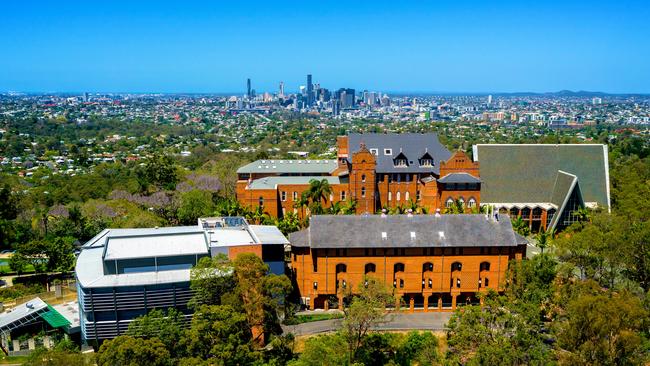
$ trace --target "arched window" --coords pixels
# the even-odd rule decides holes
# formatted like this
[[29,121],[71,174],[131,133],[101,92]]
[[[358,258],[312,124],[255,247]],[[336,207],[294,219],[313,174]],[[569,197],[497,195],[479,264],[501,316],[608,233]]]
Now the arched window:
[[264,198],[260,196],[259,199],[259,206],[264,206]]
[[405,265],[402,263],[397,263],[395,264],[394,265],[394,273],[403,272],[405,271]]
[[361,176],[361,181],[365,183],[366,181],[366,176],[367,175],[363,174]]
[[471,198],[470,198],[468,202],[467,207],[472,208],[476,207],[476,201],[473,197]]
[[376,270],[376,265],[373,263],[367,263],[365,266],[365,274],[372,273],[374,273]]
[[455,262],[451,264],[451,270],[452,272],[457,271],[461,271],[462,269],[462,264],[459,262]]
[[347,271],[347,266],[345,264],[341,263],[336,265],[336,273],[346,273]]
[[463,207],[465,207],[465,201],[463,197],[460,197],[458,200],[459,202],[462,206]]
[[433,264],[431,262],[427,262],[423,264],[423,268],[422,271],[425,272],[429,272],[433,271]]
[[480,265],[480,271],[489,271],[490,269],[490,263],[488,262],[481,262]]
[[451,197],[447,199],[445,203],[446,208],[451,208],[453,206],[454,202],[453,197],[452,199]]
[[405,194],[405,201],[409,201],[410,196],[408,190]]
[[392,192],[388,192],[388,201],[391,201],[392,199]]
[[401,193],[399,192],[397,192],[396,197],[396,201],[400,201],[400,199]]
[[362,187],[361,190],[361,197],[365,197],[366,195],[366,191],[365,187]]

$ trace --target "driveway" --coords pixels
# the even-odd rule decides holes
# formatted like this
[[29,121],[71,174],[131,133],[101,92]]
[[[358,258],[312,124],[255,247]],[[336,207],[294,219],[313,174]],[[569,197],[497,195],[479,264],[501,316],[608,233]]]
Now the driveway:
[[[416,313],[393,313],[388,315],[385,322],[372,329],[374,330],[386,331],[389,330],[444,330],[448,321],[452,314],[451,312],[420,312]],[[294,325],[282,325],[284,333],[292,333],[297,336],[309,335],[337,331],[341,326],[341,319],[326,320],[305,323]]]

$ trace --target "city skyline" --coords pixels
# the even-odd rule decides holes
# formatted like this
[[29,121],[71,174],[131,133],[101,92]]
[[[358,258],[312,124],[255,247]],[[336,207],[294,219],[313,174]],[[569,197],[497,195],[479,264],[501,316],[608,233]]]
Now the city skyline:
[[468,1],[463,3],[439,2],[432,4],[375,2],[367,4],[330,3],[326,4],[271,4],[260,2],[217,4],[204,2],[178,3],[161,2],[136,4],[116,2],[109,5],[62,3],[53,4],[35,1],[27,4],[9,3],[0,16],[0,49],[8,56],[0,60],[0,91],[49,92],[240,93],[247,77],[254,81],[256,91],[277,91],[279,80],[285,83],[287,92],[297,91],[299,85],[305,85],[305,74],[311,74],[327,88],[344,87],[392,92],[467,93],[549,92],[563,90],[586,90],[613,93],[650,93],[650,70],[645,63],[650,53],[650,32],[645,25],[650,9],[640,1],[629,1],[619,4],[600,1],[552,1],[541,4],[523,4],[507,1],[496,4]]

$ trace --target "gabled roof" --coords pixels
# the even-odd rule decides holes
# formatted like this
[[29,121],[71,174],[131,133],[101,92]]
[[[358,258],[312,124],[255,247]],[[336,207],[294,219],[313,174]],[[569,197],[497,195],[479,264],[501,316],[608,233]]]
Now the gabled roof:
[[463,214],[459,215],[384,215],[316,215],[311,217],[309,228],[290,234],[289,240],[293,246],[317,248],[383,248],[406,247],[438,247],[513,246],[520,245],[521,239],[516,237],[508,215],[500,215],[498,220],[489,218],[482,214]]
[[[351,160],[352,154],[359,151],[361,143],[365,144],[368,150],[377,149],[377,155],[376,157],[377,163],[376,169],[377,173],[430,173],[439,174],[439,169],[440,161],[446,161],[451,157],[451,153],[438,140],[437,134],[433,133],[418,134],[416,133],[406,133],[400,134],[390,133],[386,134],[376,133],[366,133],[362,134],[354,133],[348,134],[348,143],[349,159]],[[407,157],[409,166],[405,168],[394,167],[393,159],[402,152]],[[419,159],[427,152],[432,156],[434,165],[433,167],[420,167],[419,163]],[[384,155],[385,149],[391,149],[391,155]]]
[[570,178],[559,171],[576,176],[584,200],[586,204],[595,202],[602,207],[610,209],[608,150],[606,145],[598,144],[479,144],[473,146],[474,160],[480,162],[481,190],[481,203],[499,203],[544,202],[556,204],[566,192],[566,187]]
[[237,171],[237,173],[258,173],[281,174],[290,174],[294,173],[307,174],[330,174],[339,167],[335,158],[330,160],[258,160],[241,167]]
[[268,176],[270,177],[259,178],[254,180],[248,185],[247,189],[257,190],[270,189],[276,189],[278,185],[283,185],[287,184],[294,185],[309,185],[311,180],[314,179],[319,181],[324,179],[327,180],[330,185],[339,184],[341,183],[340,178],[335,176]]
[[439,179],[438,178],[438,182],[443,183],[480,183],[481,181],[480,179],[471,175],[467,173],[450,173]]

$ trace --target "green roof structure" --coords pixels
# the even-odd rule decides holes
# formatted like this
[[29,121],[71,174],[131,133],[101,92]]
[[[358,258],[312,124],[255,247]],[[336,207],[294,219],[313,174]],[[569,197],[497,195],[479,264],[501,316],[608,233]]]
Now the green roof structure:
[[70,326],[70,322],[62,315],[52,307],[53,306],[48,305],[48,311],[40,315],[42,319],[44,319],[50,326],[54,328],[58,328]]
[[474,160],[480,162],[481,202],[486,204],[495,203],[553,203],[559,207],[561,198],[565,197],[573,176],[577,178],[584,203],[589,206],[597,205],[610,210],[608,150],[606,145],[598,144],[479,144],[473,146]]

